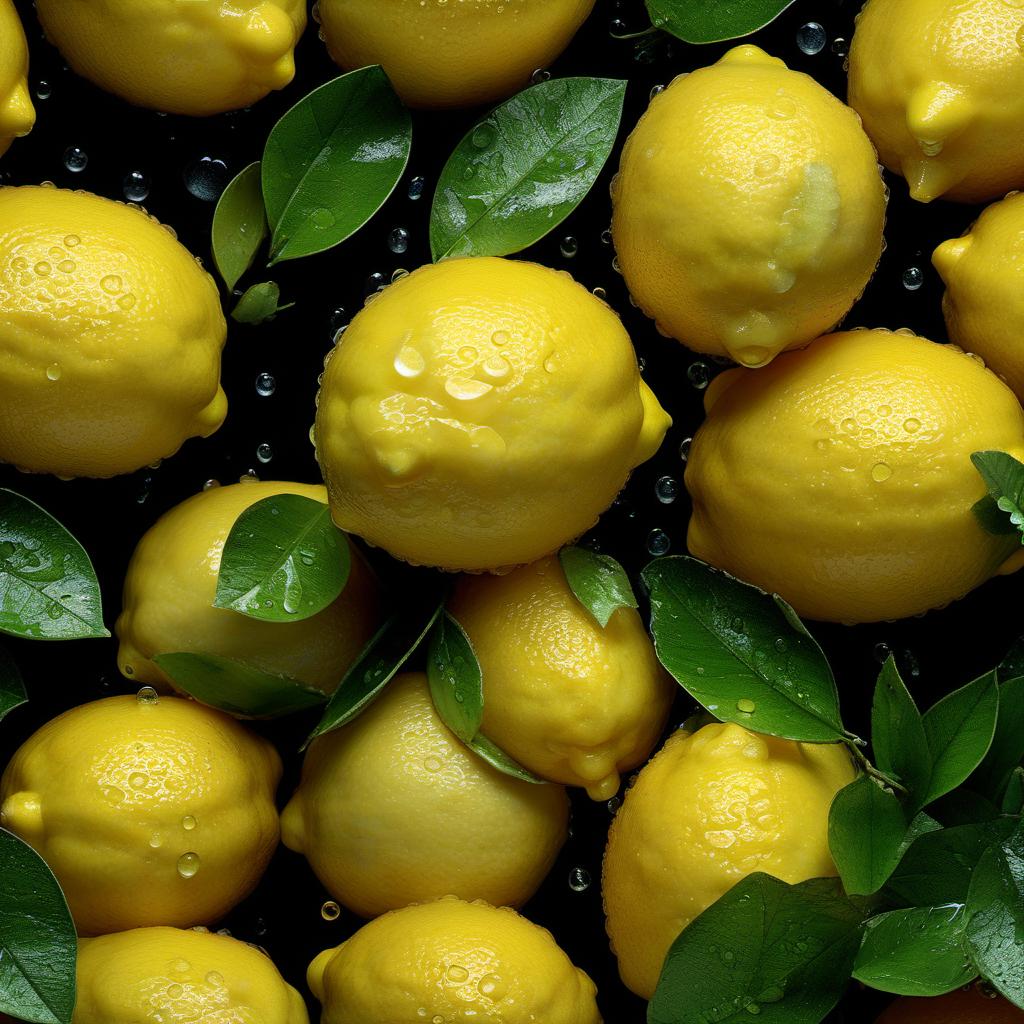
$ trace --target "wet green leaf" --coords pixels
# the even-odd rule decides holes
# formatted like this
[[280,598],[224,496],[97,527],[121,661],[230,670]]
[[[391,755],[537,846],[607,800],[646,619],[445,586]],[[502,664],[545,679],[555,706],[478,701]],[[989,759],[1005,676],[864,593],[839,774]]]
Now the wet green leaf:
[[23,680],[16,664],[7,652],[0,648],[0,721],[13,710],[27,702],[27,697]]
[[687,42],[702,44],[734,39],[749,35],[773,21],[796,0],[645,0],[653,25]]
[[483,678],[480,666],[470,641],[459,623],[446,612],[439,617],[433,632],[428,657],[428,677],[433,702],[442,720],[461,741],[470,744],[479,732],[483,715]]
[[[999,707],[995,733],[990,747],[984,759],[972,775],[970,781],[972,787],[993,800],[1001,800],[1013,770],[1024,762],[1024,675],[1004,675],[1003,665],[996,671],[999,679]],[[1024,665],[1019,665],[1019,670],[1024,673]]]
[[214,261],[229,291],[234,289],[238,281],[252,265],[261,246],[269,232],[262,194],[260,162],[249,165],[232,180],[220,197],[214,214],[212,230],[212,246]]
[[612,557],[583,548],[574,546],[563,548],[558,555],[567,581],[575,596],[602,628],[606,627],[615,611],[623,607],[636,609],[638,605],[627,574],[621,565]]
[[[973,452],[971,459],[975,467],[984,480],[990,496],[996,503],[998,509],[1015,529],[1024,534],[1024,464],[1007,453],[998,451]],[[991,511],[987,514],[979,512],[979,507],[984,507],[983,501],[974,506],[974,513],[990,532],[996,532],[991,521]]]
[[263,282],[250,286],[239,300],[231,314],[232,319],[239,323],[256,326],[272,319],[279,313],[293,307],[294,303],[280,305],[280,288],[275,282]]
[[506,753],[481,734],[477,734],[468,745],[475,753],[492,766],[503,773],[527,782],[538,784],[545,784],[546,780],[539,778],[519,764]]
[[916,798],[914,802],[921,807],[929,790],[933,765],[926,737],[922,716],[899,674],[894,658],[890,655],[882,669],[875,688],[872,710],[872,746],[877,767],[885,773],[896,778]]
[[1024,810],[1024,768],[1018,766],[1011,774],[1002,798],[1001,809],[1003,814],[1020,815]]

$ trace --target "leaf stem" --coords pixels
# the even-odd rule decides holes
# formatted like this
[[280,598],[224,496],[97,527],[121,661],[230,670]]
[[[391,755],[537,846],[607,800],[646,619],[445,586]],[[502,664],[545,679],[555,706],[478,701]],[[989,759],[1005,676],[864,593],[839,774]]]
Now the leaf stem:
[[898,782],[874,766],[862,749],[867,745],[865,741],[849,733],[844,741],[849,749],[862,772],[877,781],[899,793],[907,796],[908,790]]
[[623,34],[610,33],[611,37],[618,41],[628,41],[647,37],[663,31],[656,26],[652,25],[646,29],[634,32]]

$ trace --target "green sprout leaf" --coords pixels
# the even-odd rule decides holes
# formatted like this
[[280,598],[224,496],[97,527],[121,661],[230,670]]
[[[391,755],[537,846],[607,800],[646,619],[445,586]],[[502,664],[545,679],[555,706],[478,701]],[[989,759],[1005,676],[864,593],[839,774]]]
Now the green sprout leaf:
[[256,326],[273,319],[277,314],[293,307],[294,303],[280,305],[280,287],[274,282],[264,282],[251,285],[239,300],[231,314],[232,319],[239,323]]
[[481,726],[483,714],[483,680],[481,668],[470,641],[462,627],[452,616],[445,612],[438,620],[433,632],[428,657],[428,678],[433,702],[442,720],[460,740],[467,744],[474,740]]
[[220,197],[214,214],[212,230],[212,247],[215,264],[229,291],[234,289],[238,281],[252,265],[261,246],[269,232],[262,194],[260,162],[249,165],[232,180]]
[[635,609],[639,606],[624,568],[614,558],[580,547],[566,547],[559,552],[559,559],[568,584],[576,597],[602,628],[606,627],[615,611],[623,607]]
[[15,661],[0,647],[0,721],[13,710],[27,702],[27,696],[21,675]]
[[877,766],[881,771],[896,778],[913,795],[918,797],[917,804],[922,807],[930,786],[933,764],[926,737],[923,720],[897,669],[894,658],[890,655],[883,666],[876,685],[872,708],[872,745]]
[[990,496],[1003,516],[1004,525],[1008,519],[1011,530],[996,527],[991,506],[983,500],[975,505],[973,510],[983,527],[990,532],[1001,533],[1010,532],[1014,529],[1024,534],[1024,464],[1007,453],[998,451],[973,452],[971,459],[975,467],[984,480]]
[[795,0],[645,0],[653,25],[687,42],[701,44],[718,42],[746,36],[772,22],[792,4]]

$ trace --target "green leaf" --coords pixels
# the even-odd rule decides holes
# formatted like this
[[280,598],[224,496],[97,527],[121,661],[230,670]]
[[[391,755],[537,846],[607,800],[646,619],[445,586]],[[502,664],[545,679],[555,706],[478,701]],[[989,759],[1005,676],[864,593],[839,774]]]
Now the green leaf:
[[1024,761],[1024,675],[1005,676],[1001,665],[997,672],[999,680],[999,709],[995,733],[989,750],[981,764],[972,775],[970,781],[973,787],[986,796],[994,800],[1001,800],[1012,772]]
[[77,943],[76,931],[61,888],[45,863],[32,848],[10,832],[0,829],[0,943],[0,1012],[34,1024],[69,1024],[75,1006]]
[[890,655],[883,666],[877,681],[872,707],[872,746],[877,767],[886,774],[894,776],[915,798],[916,806],[922,806],[929,789],[933,765],[921,714],[900,675],[894,658]]
[[0,721],[4,718],[8,713],[27,702],[27,696],[21,675],[15,661],[0,647]]
[[[1013,526],[1024,534],[1024,464],[1007,453],[999,451],[974,452],[971,456],[972,462],[984,481],[991,497]],[[976,515],[985,523],[976,505],[974,509]]]
[[998,681],[1002,684],[1013,679],[1024,676],[1024,636],[1017,639],[1009,649],[997,668]]
[[963,786],[935,802],[929,808],[929,812],[945,826],[950,827],[988,822],[1000,817],[1000,808],[982,795]]
[[482,734],[477,734],[467,745],[479,756],[493,767],[505,774],[533,784],[546,784],[546,780],[540,778],[527,770]]
[[989,848],[982,856],[974,872],[968,894],[966,931],[969,955],[982,976],[1011,1002],[1024,1010],[1024,825],[1019,825],[1013,835],[1003,842]]
[[174,682],[177,687],[202,703],[234,715],[250,718],[276,718],[323,704],[327,701],[327,694],[286,676],[266,672],[233,659],[191,652],[180,652],[157,655],[152,659]]
[[238,281],[252,265],[261,246],[269,232],[262,194],[260,162],[249,165],[231,181],[219,199],[214,215],[212,229],[212,247],[215,264],[229,291],[234,289]]
[[259,501],[247,508],[236,520],[224,544],[214,604],[266,622],[293,622],[312,617],[331,605],[343,591],[350,573],[351,553],[347,537],[333,522],[328,505],[305,496],[283,493]]
[[0,632],[31,639],[61,640],[106,637],[110,635],[103,624],[99,585],[90,559],[80,544],[60,523],[32,501],[12,491],[0,487]]
[[836,879],[815,879],[792,886],[761,872],[747,876],[685,928],[669,950],[648,1014],[648,1024],[738,1024],[756,1019],[761,1024],[818,1024],[842,997],[859,944],[862,914],[856,905],[846,898]]
[[574,546],[561,549],[559,555],[560,563],[568,583],[575,596],[602,628],[606,627],[615,611],[623,607],[636,609],[638,605],[627,574],[621,565],[612,557],[583,548]]
[[795,0],[646,0],[647,9],[654,26],[690,43],[711,43],[738,38],[751,34],[774,20],[792,4]]
[[295,303],[280,305],[280,287],[274,282],[264,282],[251,285],[239,300],[231,314],[232,319],[239,323],[256,326],[274,318],[278,313],[294,307]]
[[466,744],[471,743],[479,732],[483,715],[483,676],[477,657],[469,639],[461,626],[452,616],[445,612],[438,620],[433,632],[428,657],[428,677],[433,703],[441,719],[456,736]]
[[406,169],[412,140],[411,119],[380,66],[371,66],[343,75],[314,90],[289,110],[270,132],[262,163],[263,195],[272,232],[270,264],[326,251],[345,240],[372,218],[392,192]]
[[829,742],[845,738],[834,678],[824,654],[787,603],[689,557],[675,556],[654,560],[641,574],[650,596],[654,642],[661,663],[691,695],[720,720],[739,723],[755,731],[806,742]]
[[558,226],[588,194],[608,159],[618,134],[627,82],[593,78],[554,79],[526,89],[496,108],[462,139],[440,175],[431,213],[430,238],[434,262],[450,256],[504,256],[526,248]]
[[936,996],[952,991],[972,981],[977,975],[964,950],[965,908],[963,903],[951,903],[897,910],[876,916],[867,922],[863,942],[853,969],[853,977],[877,990],[899,995],[918,996]]
[[972,506],[972,512],[981,526],[986,532],[995,536],[1014,536],[1018,534],[1018,529],[990,495],[986,495]]
[[1013,770],[1002,798],[1001,811],[1005,814],[1020,815],[1024,809],[1024,767],[1019,767]]

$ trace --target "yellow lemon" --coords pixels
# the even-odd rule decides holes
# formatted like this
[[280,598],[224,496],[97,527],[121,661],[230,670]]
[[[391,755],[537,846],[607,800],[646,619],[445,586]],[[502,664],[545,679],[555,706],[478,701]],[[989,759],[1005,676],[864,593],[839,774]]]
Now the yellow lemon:
[[475,1021],[509,1024],[601,1024],[591,978],[574,966],[549,933],[508,908],[498,909],[481,901],[469,903],[451,897],[394,911],[364,926],[343,944],[320,954],[308,968],[308,985],[323,1006],[322,1024],[413,1024],[418,1021]]
[[281,816],[284,845],[306,856],[318,878],[336,899],[365,918],[416,902],[448,895],[518,906],[532,896],[550,868],[567,835],[568,801],[562,786],[536,785],[501,774],[464,746],[442,723],[432,704],[425,675],[414,673],[398,676],[379,699],[355,721],[314,741],[306,756],[300,787]]
[[0,0],[0,157],[5,153],[14,139],[29,134],[35,122],[35,113],[28,90],[27,77],[29,62],[29,54],[26,39],[20,20],[11,0]]
[[123,674],[139,682],[170,686],[172,682],[152,660],[154,655],[181,652],[196,652],[234,659],[269,673],[284,675],[327,693],[333,692],[352,662],[376,630],[381,618],[380,592],[374,574],[351,544],[351,573],[342,594],[325,610],[300,622],[266,623],[227,609],[213,607],[224,544],[239,515],[256,502],[282,494],[296,494],[326,503],[324,487],[278,482],[245,482],[203,491],[166,513],[142,538],[130,562],[125,580],[124,607],[115,629],[120,640],[118,663]]
[[671,421],[640,376],[630,338],[610,308],[565,274],[530,263],[491,258],[466,258],[423,267],[389,287],[355,317],[328,361],[319,397],[315,431],[318,456],[337,525],[408,561],[450,569],[489,570],[534,561],[588,530],[620,491],[632,469],[655,453]]
[[221,934],[164,927],[137,929],[80,941],[77,968],[77,1002],[71,1024],[189,1024],[201,1020],[206,1024],[309,1024],[303,998],[283,978],[265,953],[249,944]]
[[853,112],[810,78],[753,46],[731,49],[717,64],[678,78],[655,98],[627,142],[613,189],[613,235],[618,261],[633,297],[663,332],[697,351],[729,357],[748,366],[761,366],[785,349],[805,345],[840,320],[863,291],[881,255],[886,198],[874,151]]
[[306,25],[306,0],[70,0],[37,0],[36,9],[48,39],[55,44],[74,70],[103,89],[137,105],[177,114],[205,116],[249,106],[292,81],[295,71],[293,51]]
[[319,0],[318,7],[321,32],[333,60],[347,70],[380,63],[406,103],[419,107],[451,107],[480,105],[500,100],[529,85],[532,72],[546,66],[561,53],[592,10],[595,0],[461,0],[457,4],[442,0]]
[[1024,194],[1016,193],[986,209],[965,236],[942,243],[933,253],[933,262],[947,286],[943,306],[950,338],[958,345],[984,358],[987,364],[1007,381],[1019,398],[1024,398]]
[[1000,196],[1011,188],[1024,185],[1024,6],[1013,0],[869,0],[859,16],[850,51],[849,102],[857,110],[885,165],[906,178],[912,197],[925,203],[939,197],[964,202],[977,202]]
[[836,793],[855,778],[851,760],[842,746],[801,744],[749,732],[736,724],[713,724],[691,733],[680,729],[639,775],[612,824],[604,860],[603,889],[607,929],[624,984],[646,999],[654,993],[666,953],[682,929],[746,875],[761,870],[790,883],[836,874],[829,852],[827,829],[829,806]]
[[619,788],[620,774],[645,761],[662,731],[677,685],[661,670],[642,620],[634,609],[619,608],[603,629],[572,593],[557,557],[550,557],[505,575],[463,577],[448,608],[467,633],[482,667],[484,695],[483,734],[537,775],[568,785],[583,786],[594,800],[610,799]]
[[764,371],[731,370],[717,378],[705,394],[707,418],[693,441],[685,480],[694,502],[687,541],[692,555],[783,597],[809,618],[854,623],[911,617],[959,598],[998,572],[1018,569],[1023,554],[1015,538],[987,534],[971,510],[987,491],[970,458],[973,452],[996,449],[1024,459],[1024,413],[1011,391],[985,366],[958,349],[899,332],[863,330],[826,336],[802,352],[787,353]]
[[227,401],[219,382],[220,360],[227,330],[215,283],[171,233],[140,210],[86,193],[43,187],[0,188],[0,459],[27,471],[69,476],[108,477],[136,470],[175,453],[187,438],[215,433],[226,417]]
[[0,824],[31,844],[47,862],[61,884],[80,934],[99,934],[158,924],[186,926],[211,923],[225,914],[255,887],[277,844],[279,828],[273,799],[282,768],[274,747],[226,715],[190,701],[172,697],[157,698],[141,690],[140,695],[112,697],[76,707],[43,726],[18,749],[0,780]]

